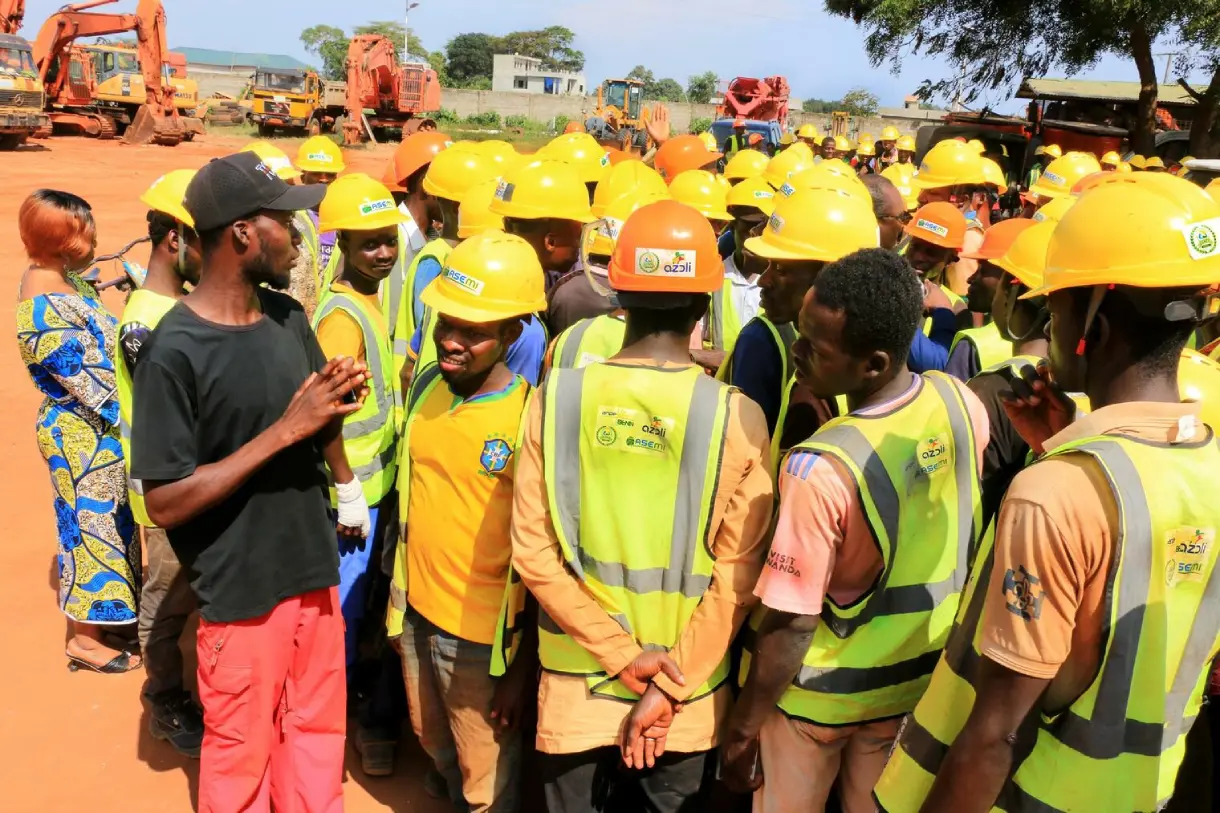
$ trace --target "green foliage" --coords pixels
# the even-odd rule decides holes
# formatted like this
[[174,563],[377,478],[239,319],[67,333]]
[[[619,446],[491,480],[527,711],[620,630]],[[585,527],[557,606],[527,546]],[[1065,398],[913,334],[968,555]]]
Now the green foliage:
[[501,53],[517,53],[542,59],[544,69],[575,72],[583,69],[585,61],[584,53],[573,48],[575,34],[570,29],[560,26],[551,26],[544,29],[533,31],[513,32],[500,38]]
[[446,108],[442,108],[431,115],[431,117],[438,125],[451,125],[459,122],[459,116],[454,110]]
[[655,81],[653,73],[642,65],[636,65],[628,74],[626,78],[631,79],[636,79],[642,82],[647,86]]
[[688,101],[699,104],[708,104],[716,93],[717,75],[712,71],[708,71],[701,74],[689,77],[686,93]]
[[485,129],[500,129],[502,125],[500,113],[493,111],[487,111],[477,114],[471,114],[464,120],[466,124],[473,125]]
[[878,97],[864,88],[858,87],[848,91],[840,102],[841,109],[856,117],[875,115],[878,109],[879,103]]
[[514,32],[501,36],[478,32],[461,33],[450,40],[445,49],[446,63],[446,79],[443,86],[467,89],[491,89],[494,55],[515,53],[540,59],[547,70],[575,72],[583,69],[585,58],[583,52],[573,48],[575,33],[558,25],[539,30]]
[[[319,58],[322,63],[321,73],[327,80],[341,81],[346,79],[345,65],[350,37],[343,29],[327,25],[316,25],[301,31],[300,39],[306,50]],[[402,22],[390,21],[374,21],[353,29],[353,34],[378,34],[389,38],[395,45],[399,61],[406,59],[403,48],[404,28]],[[410,38],[410,53],[417,57],[428,58],[429,54],[413,31]]]
[[802,110],[807,113],[822,114],[829,114],[841,109],[838,102],[818,99],[805,99],[802,104]]
[[555,132],[562,133],[570,120],[568,116],[561,114],[555,117],[553,125]]
[[529,132],[541,132],[547,129],[544,123],[531,119],[524,115],[518,114],[506,116],[503,123],[506,128],[511,128],[518,129]]
[[445,55],[440,51],[434,51],[429,54],[428,61],[431,68],[436,72],[439,82],[442,87],[453,87],[452,82],[448,74]]
[[483,33],[462,33],[451,39],[445,48],[448,75],[452,81],[460,83],[466,82],[478,77],[491,77],[493,68],[493,56],[499,44],[499,38]]
[[712,118],[702,117],[698,117],[691,120],[689,128],[689,133],[697,135],[706,131],[710,130],[712,122]]

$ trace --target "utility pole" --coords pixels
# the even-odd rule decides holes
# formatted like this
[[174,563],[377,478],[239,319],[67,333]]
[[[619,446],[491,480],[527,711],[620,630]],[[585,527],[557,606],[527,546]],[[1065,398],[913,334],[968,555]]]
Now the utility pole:
[[1170,79],[1172,62],[1173,58],[1179,55],[1178,53],[1174,52],[1164,53],[1153,54],[1154,57],[1159,57],[1164,56],[1166,59],[1166,63],[1164,75],[1163,84],[1170,84]]
[[406,1],[404,13],[404,60],[410,57],[410,38],[409,15],[409,11],[420,4],[417,2]]

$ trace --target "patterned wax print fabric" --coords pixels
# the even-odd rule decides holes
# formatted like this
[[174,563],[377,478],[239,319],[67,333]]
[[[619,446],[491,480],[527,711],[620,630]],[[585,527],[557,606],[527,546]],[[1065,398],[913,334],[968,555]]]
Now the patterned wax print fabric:
[[17,331],[21,355],[35,385],[45,396],[36,420],[37,443],[51,473],[58,538],[59,604],[65,614],[76,621],[101,624],[122,624],[136,621],[142,558],[128,501],[125,469],[119,436],[119,406],[116,393],[114,363],[117,320],[104,307],[94,289],[74,274],[68,277],[77,294],[50,293],[19,302],[17,310]]

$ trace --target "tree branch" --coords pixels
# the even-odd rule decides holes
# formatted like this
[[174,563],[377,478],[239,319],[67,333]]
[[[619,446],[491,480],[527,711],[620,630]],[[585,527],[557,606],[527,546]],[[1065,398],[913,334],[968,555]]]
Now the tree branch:
[[1183,77],[1178,77],[1177,82],[1187,94],[1200,103],[1204,101],[1204,96],[1192,87]]

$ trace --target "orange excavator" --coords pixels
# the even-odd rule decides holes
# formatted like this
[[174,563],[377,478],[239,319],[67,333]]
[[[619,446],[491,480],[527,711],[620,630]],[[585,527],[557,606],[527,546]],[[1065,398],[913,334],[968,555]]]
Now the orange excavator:
[[344,143],[348,145],[358,144],[367,139],[383,140],[387,130],[399,128],[404,136],[414,132],[423,120],[420,114],[440,109],[440,86],[436,72],[421,64],[399,64],[395,43],[382,35],[357,35],[350,40],[347,59],[346,120],[343,124]]
[[13,35],[17,34],[21,27],[24,15],[25,0],[0,0],[0,34],[6,34]]
[[[166,41],[166,15],[160,0],[140,0],[135,14],[98,13],[87,10],[116,2],[112,0],[92,0],[64,7],[45,22],[33,46],[34,60],[48,99],[48,111],[53,127],[79,131],[102,138],[112,138],[117,134],[118,120],[130,120],[123,137],[124,142],[135,144],[155,143],[172,146],[184,140],[186,131],[174,103],[175,88],[164,79],[162,67],[168,52]],[[132,98],[130,103],[112,102],[103,107],[97,101],[98,82],[92,59],[83,49],[71,47],[80,38],[118,34],[135,31],[137,38],[137,54],[145,92],[140,95],[133,86],[122,90]]]

